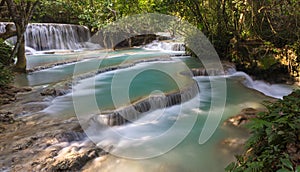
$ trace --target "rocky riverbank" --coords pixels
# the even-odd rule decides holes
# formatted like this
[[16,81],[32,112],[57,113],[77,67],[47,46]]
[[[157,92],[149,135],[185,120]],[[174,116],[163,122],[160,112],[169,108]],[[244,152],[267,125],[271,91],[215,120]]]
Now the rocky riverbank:
[[14,99],[2,106],[1,105],[0,118],[0,171],[75,171],[79,170],[89,161],[106,153],[96,146],[92,142],[88,140],[80,126],[76,117],[55,117],[43,114],[41,110],[48,106],[49,100],[52,97],[63,95],[62,88],[22,88],[9,87],[5,92]]
[[6,130],[0,134],[1,154],[0,158],[1,170],[16,171],[75,171],[79,170],[89,161],[106,153],[99,148],[87,139],[78,122],[76,117],[68,119],[55,119],[44,116],[40,114],[37,114],[26,118],[18,119],[14,119],[12,123],[6,124]]
[[0,96],[1,94],[0,101],[0,106],[3,105],[8,104],[14,102],[17,98],[17,93],[19,93],[28,92],[32,90],[31,88],[27,87],[20,88],[12,86],[4,86],[6,87],[1,87],[0,90]]

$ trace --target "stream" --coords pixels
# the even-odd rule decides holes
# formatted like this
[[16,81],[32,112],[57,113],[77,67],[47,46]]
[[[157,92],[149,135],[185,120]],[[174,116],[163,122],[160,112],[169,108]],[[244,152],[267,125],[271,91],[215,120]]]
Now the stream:
[[[37,54],[28,56],[28,68],[34,68],[51,64],[58,64],[45,69],[35,71],[25,75],[19,75],[16,79],[15,85],[20,86],[43,87],[70,81],[72,88],[65,95],[50,99],[50,105],[40,112],[54,118],[77,117],[84,128],[87,135],[85,139],[90,140],[111,153],[104,157],[97,158],[85,165],[83,169],[87,171],[107,171],[111,172],[128,171],[135,172],[146,171],[210,171],[214,172],[223,171],[228,164],[235,159],[234,155],[241,152],[239,148],[231,148],[221,142],[225,139],[245,139],[249,136],[245,131],[232,128],[223,124],[226,119],[237,114],[244,108],[262,108],[262,101],[274,98],[281,98],[291,92],[291,87],[279,84],[270,85],[261,81],[253,81],[247,74],[233,70],[222,76],[197,76],[185,75],[181,73],[193,68],[199,68],[203,66],[199,60],[188,56],[178,56],[178,52],[183,51],[181,47],[177,52],[169,48],[165,52],[164,47],[150,46],[145,48],[136,48],[106,52],[102,50],[72,52],[64,54]],[[139,113],[134,112],[136,116],[125,123],[115,123],[111,127],[98,117],[117,110],[127,115],[132,111],[126,109],[129,105],[143,101],[149,97],[157,97],[175,94],[177,92],[181,92],[180,100],[170,98],[171,102],[167,105],[162,102],[150,102],[150,108],[142,106]],[[199,138],[209,114],[215,121],[223,110],[224,111],[215,131],[207,142],[199,144]],[[226,96],[225,108],[222,110],[222,100]],[[182,91],[187,88],[194,90],[186,94]],[[64,64],[59,63],[74,58],[72,62]],[[221,103],[213,107],[212,100]]]

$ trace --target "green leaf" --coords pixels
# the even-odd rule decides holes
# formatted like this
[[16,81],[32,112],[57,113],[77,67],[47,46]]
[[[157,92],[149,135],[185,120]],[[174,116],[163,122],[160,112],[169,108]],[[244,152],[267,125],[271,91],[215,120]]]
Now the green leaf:
[[290,170],[283,168],[285,169],[280,169],[275,172],[292,172]]
[[234,162],[230,163],[225,169],[225,171],[231,171],[236,167],[236,163]]
[[283,165],[291,170],[293,170],[293,166],[292,162],[288,159],[281,159],[281,161]]
[[268,143],[271,143],[277,139],[277,135],[276,134],[272,134],[268,136]]
[[295,172],[300,172],[300,165],[298,165],[295,170]]

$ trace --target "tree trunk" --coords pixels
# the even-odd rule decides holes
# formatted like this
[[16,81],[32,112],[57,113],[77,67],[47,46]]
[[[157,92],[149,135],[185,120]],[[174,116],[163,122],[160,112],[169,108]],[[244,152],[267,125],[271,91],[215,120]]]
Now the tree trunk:
[[39,2],[39,0],[21,0],[17,1],[11,0],[4,0],[3,2],[5,1],[11,18],[15,25],[17,34],[17,41],[15,45],[14,49],[11,55],[12,59],[16,54],[17,56],[17,62],[15,68],[16,72],[26,72],[26,65],[25,46],[25,42],[24,33],[26,30],[26,28],[31,17],[32,17],[33,11],[36,6]]
[[[25,38],[24,34],[20,35],[18,35],[18,41],[19,39],[20,41],[19,46],[17,48],[17,62],[15,68],[16,71],[19,72],[26,72],[26,64],[25,47]],[[19,36],[21,36],[21,38],[19,38]]]

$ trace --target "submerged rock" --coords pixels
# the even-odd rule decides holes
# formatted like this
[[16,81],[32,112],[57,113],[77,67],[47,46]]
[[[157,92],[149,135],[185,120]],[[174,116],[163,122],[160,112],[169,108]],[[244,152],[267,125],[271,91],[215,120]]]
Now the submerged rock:
[[231,117],[224,122],[224,125],[229,125],[237,127],[242,127],[252,119],[257,117],[256,116],[258,113],[263,111],[264,110],[260,110],[252,108],[246,108],[242,110],[239,114],[232,117]]
[[230,137],[225,139],[221,141],[221,144],[224,149],[224,151],[228,151],[238,154],[242,153],[244,151],[244,147],[247,140],[250,135],[249,131],[245,129],[245,124],[249,123],[251,119],[256,118],[256,116],[259,112],[263,112],[265,110],[263,109],[246,108],[242,109],[240,113],[227,119],[223,124],[225,126],[229,126],[229,129],[232,130],[238,130],[243,133],[240,137]]
[[48,87],[42,90],[40,93],[41,96],[50,96],[55,97],[64,95],[70,92],[71,87],[71,83],[67,82],[66,83],[55,85],[51,87]]
[[236,138],[227,138],[222,141],[221,142],[221,146],[223,149],[223,151],[231,152],[237,154],[238,154],[244,151],[244,147],[247,140],[247,138],[240,138],[234,137]]
[[40,94],[43,96],[51,96],[55,97],[64,95],[65,94],[66,94],[65,90],[52,88],[46,88],[48,89],[44,89]]

